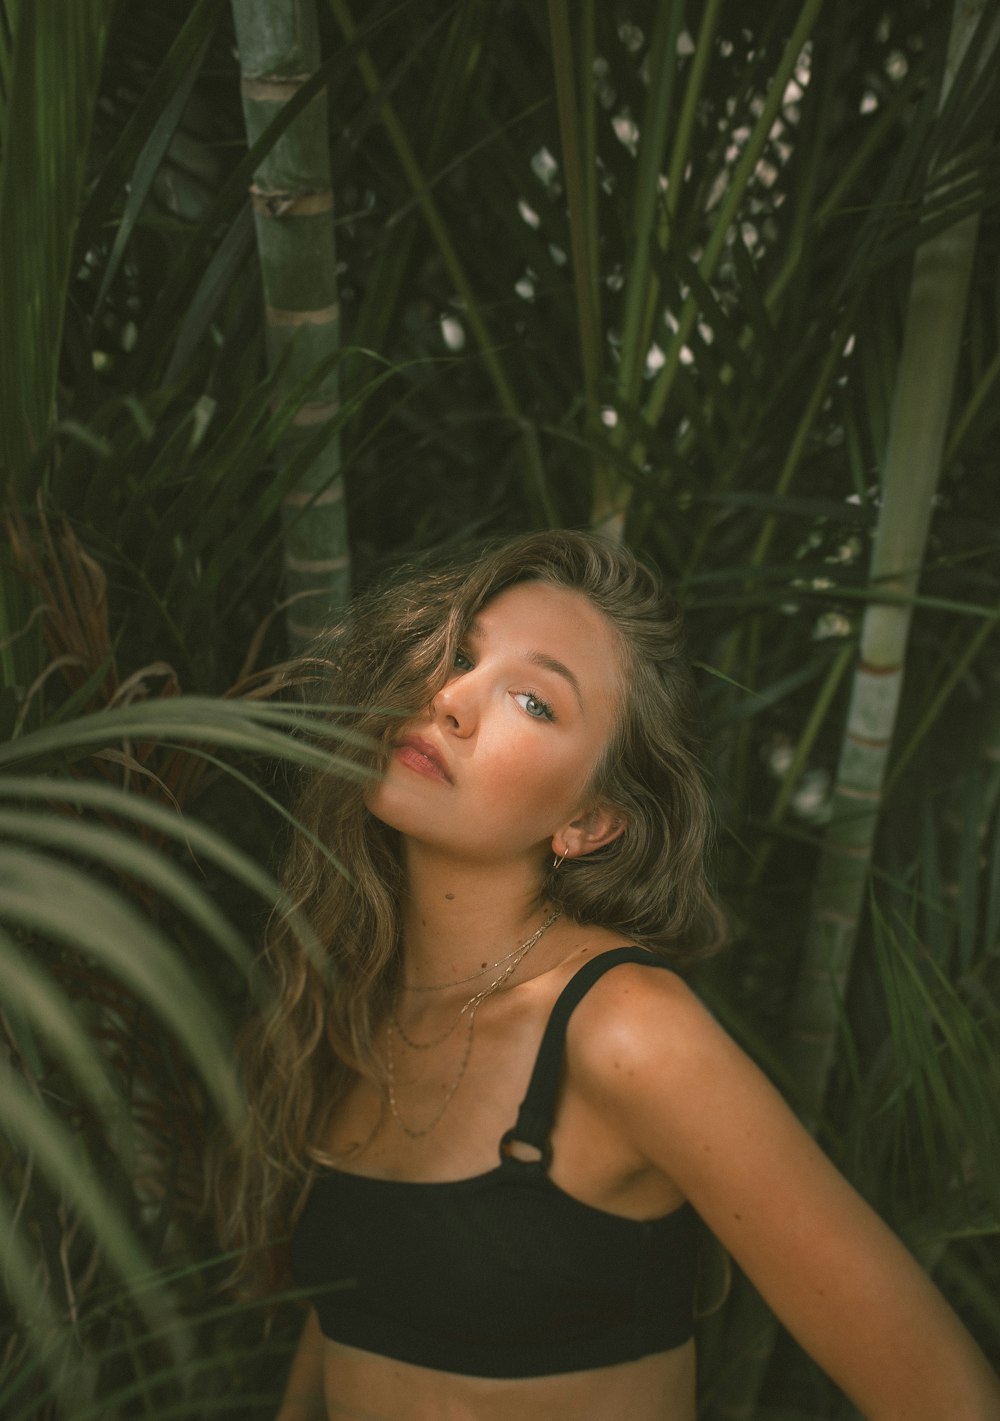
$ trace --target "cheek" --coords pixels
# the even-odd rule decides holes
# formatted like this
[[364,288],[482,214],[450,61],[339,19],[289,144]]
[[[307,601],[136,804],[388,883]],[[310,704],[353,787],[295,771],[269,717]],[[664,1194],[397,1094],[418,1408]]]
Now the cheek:
[[574,758],[567,761],[550,753],[520,760],[503,775],[498,775],[494,783],[497,801],[519,809],[524,818],[534,819],[540,816],[557,824],[575,810],[581,800],[588,781],[588,774]]

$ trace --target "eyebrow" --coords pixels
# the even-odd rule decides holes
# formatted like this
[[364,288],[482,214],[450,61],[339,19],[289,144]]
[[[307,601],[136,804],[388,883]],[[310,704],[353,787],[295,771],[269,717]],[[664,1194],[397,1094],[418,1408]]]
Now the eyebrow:
[[558,659],[540,651],[536,651],[528,654],[526,659],[531,663],[561,676],[569,683],[573,690],[581,710],[583,709],[580,686],[577,678],[570,668]]
[[[533,651],[525,654],[525,660],[532,664],[555,673],[565,679],[571,687],[582,711],[583,707],[580,683],[573,671],[563,662],[543,651]],[[474,621],[468,627],[468,634],[478,639],[483,639],[486,631],[480,622]]]

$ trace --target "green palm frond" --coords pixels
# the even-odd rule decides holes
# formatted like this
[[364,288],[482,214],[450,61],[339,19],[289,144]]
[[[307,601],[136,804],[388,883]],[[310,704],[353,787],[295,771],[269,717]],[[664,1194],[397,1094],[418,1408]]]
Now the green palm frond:
[[[271,910],[284,904],[273,876],[220,834],[135,787],[130,790],[94,778],[115,745],[178,745],[186,755],[208,754],[220,775],[228,770],[219,753],[262,756],[333,775],[360,772],[335,749],[352,731],[332,732],[328,706],[300,707],[199,697],[178,697],[103,711],[26,733],[0,748],[0,1002],[14,1064],[6,1067],[0,1127],[19,1155],[47,1183],[47,1193],[25,1212],[12,1195],[29,1176],[5,1167],[0,1207],[12,1222],[4,1247],[10,1298],[27,1328],[24,1337],[58,1390],[94,1362],[54,1302],[27,1305],[52,1262],[39,1248],[35,1212],[50,1197],[90,1235],[127,1292],[147,1331],[174,1349],[174,1368],[192,1353],[170,1290],[160,1285],[144,1227],[136,1226],[157,1187],[157,1086],[129,1034],[142,1022],[145,1036],[177,1054],[181,1091],[202,1096],[217,1119],[231,1124],[242,1116],[243,1102],[234,1066],[230,1028],[213,984],[233,977],[261,999],[253,948],[211,896],[218,869],[235,877]],[[139,1192],[127,1212],[121,1206],[134,1187]],[[181,1124],[176,1118],[166,1127],[168,1143]]]

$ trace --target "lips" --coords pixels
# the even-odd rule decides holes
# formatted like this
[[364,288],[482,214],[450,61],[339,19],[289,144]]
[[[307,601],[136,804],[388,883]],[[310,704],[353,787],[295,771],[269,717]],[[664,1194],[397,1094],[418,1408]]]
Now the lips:
[[397,761],[418,773],[451,784],[452,780],[437,749],[432,743],[417,736],[406,736],[395,747],[394,756]]

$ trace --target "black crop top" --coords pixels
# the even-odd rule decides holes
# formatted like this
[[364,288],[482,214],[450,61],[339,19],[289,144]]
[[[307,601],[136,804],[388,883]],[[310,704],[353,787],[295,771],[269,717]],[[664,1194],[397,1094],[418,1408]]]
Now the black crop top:
[[[480,1175],[451,1182],[406,1182],[328,1169],[319,1174],[292,1237],[292,1272],[298,1286],[311,1289],[322,1332],[333,1340],[395,1359],[445,1371],[485,1377],[531,1377],[606,1366],[674,1348],[691,1337],[695,1215],[687,1204],[656,1220],[639,1222],[586,1204],[563,1192],[548,1176],[551,1129],[560,1078],[566,1023],[578,1001],[605,971],[623,962],[665,966],[643,949],[623,948],[600,953],[573,976],[554,1005],[517,1123],[501,1140],[499,1166]],[[536,1147],[542,1158],[526,1161],[504,1153],[505,1143],[516,1140]]]

